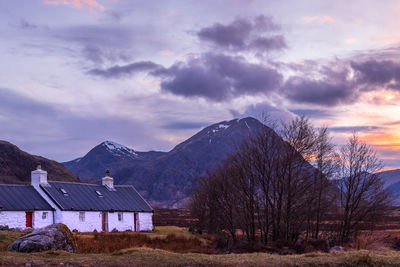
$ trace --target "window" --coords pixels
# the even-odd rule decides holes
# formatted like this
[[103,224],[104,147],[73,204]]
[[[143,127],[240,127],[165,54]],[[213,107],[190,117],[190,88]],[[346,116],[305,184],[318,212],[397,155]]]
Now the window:
[[118,214],[118,221],[123,221],[123,213],[121,212],[119,213]]
[[47,218],[48,212],[42,212],[42,219],[45,220]]
[[85,212],[79,212],[79,221],[84,222],[85,220]]
[[64,196],[68,196],[68,192],[63,188],[60,188],[60,190],[63,194]]
[[102,193],[100,191],[96,190],[95,192],[99,197],[103,197]]

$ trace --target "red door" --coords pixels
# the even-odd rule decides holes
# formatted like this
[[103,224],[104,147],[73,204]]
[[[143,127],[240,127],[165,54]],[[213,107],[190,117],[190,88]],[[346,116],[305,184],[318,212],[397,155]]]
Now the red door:
[[135,213],[134,214],[134,230],[136,233],[137,229],[137,215],[139,214]]
[[31,228],[33,227],[32,222],[32,212],[26,212],[26,227],[31,227]]
[[108,218],[107,214],[108,216],[107,212],[103,212],[102,215],[102,231],[104,232],[108,232]]

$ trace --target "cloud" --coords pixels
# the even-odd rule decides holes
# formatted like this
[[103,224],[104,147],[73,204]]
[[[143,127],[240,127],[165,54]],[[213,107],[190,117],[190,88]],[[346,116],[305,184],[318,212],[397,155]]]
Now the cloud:
[[355,76],[357,83],[366,85],[367,86],[388,85],[389,88],[399,90],[400,88],[400,64],[396,62],[389,60],[384,60],[380,61],[374,59],[366,61],[360,62],[351,61],[351,66],[355,72]]
[[254,95],[261,94],[266,95],[279,88],[282,82],[282,75],[274,69],[260,64],[249,63],[241,57],[234,57],[220,54],[208,53],[202,55],[198,58],[191,59],[184,63],[180,61],[169,68],[163,68],[152,72],[152,75],[162,78],[161,87],[162,90],[177,95],[188,97],[202,97],[219,102],[243,95]]
[[128,145],[137,146],[141,144],[148,144],[158,145],[163,142],[157,139],[148,127],[148,122],[129,118],[124,118],[105,114],[100,111],[97,116],[71,112],[60,104],[54,105],[36,100],[18,93],[13,90],[5,88],[0,88],[0,108],[1,138],[13,143],[30,153],[38,154],[55,159],[66,161],[86,153],[90,148],[105,140],[113,140]]
[[276,50],[276,51],[281,50],[287,47],[284,37],[281,35],[271,35],[271,32],[279,30],[279,26],[273,22],[271,18],[263,15],[260,15],[251,20],[240,18],[235,19],[234,21],[226,25],[218,23],[213,24],[212,26],[203,28],[197,32],[197,35],[200,40],[209,42],[220,48],[236,51],[253,51],[257,53],[264,53]]
[[263,121],[263,119],[270,119],[274,121],[278,121],[287,122],[294,118],[296,116],[292,112],[282,107],[276,107],[264,102],[265,103],[260,103],[253,105],[249,105],[243,113],[239,115],[239,114],[235,112],[231,112],[235,117],[239,117],[243,118],[248,117],[253,117]]
[[101,11],[105,11],[107,9],[97,1],[95,0],[43,0],[43,3],[49,5],[65,5],[72,6],[79,9],[83,8],[92,11],[97,10]]
[[224,25],[217,23],[212,26],[201,29],[197,34],[199,38],[203,40],[212,42],[220,46],[237,49],[244,49],[245,45],[244,40],[248,39],[252,30],[252,25],[249,21],[242,19],[237,19],[228,25]]
[[377,126],[332,126],[334,127],[329,127],[329,130],[333,132],[347,133],[360,132],[370,132],[382,129],[384,128]]
[[330,23],[334,23],[338,21],[334,18],[330,16],[326,15],[322,16],[306,16],[302,18],[303,21],[307,23],[315,23],[319,24]]
[[333,106],[339,104],[348,103],[354,100],[358,96],[355,91],[351,88],[350,84],[344,78],[336,80],[328,77],[318,80],[311,79],[298,76],[293,76],[287,80],[283,88],[284,93],[287,98],[295,102],[300,103],[323,105]]
[[164,129],[180,130],[195,129],[199,129],[208,125],[213,124],[209,122],[200,122],[182,121],[173,121],[160,126]]
[[21,18],[19,25],[20,28],[25,29],[33,29],[37,28],[37,25],[34,24],[27,21],[28,20],[22,19]]
[[65,27],[51,27],[44,29],[39,33],[45,42],[60,43],[63,45],[67,44],[70,49],[72,49],[78,53],[78,56],[97,64],[112,63],[131,60],[133,55],[148,53],[151,50],[158,51],[162,48],[169,45],[169,40],[160,40],[160,34],[155,30],[144,25],[137,25],[129,27],[126,25],[105,23],[103,24],[90,25],[84,24]]
[[140,61],[142,62],[137,62],[122,66],[117,65],[109,68],[107,69],[93,69],[87,72],[89,74],[97,76],[100,76],[104,78],[119,78],[124,76],[133,75],[139,72],[149,71],[154,69],[161,68],[161,66],[150,61]]
[[312,118],[327,118],[332,117],[333,114],[330,112],[326,110],[316,109],[290,109],[290,112],[292,112],[297,115],[302,116],[306,116]]
[[332,106],[351,103],[357,99],[364,93],[372,91],[381,91],[385,90],[400,91],[400,63],[395,60],[381,59],[386,57],[381,54],[373,55],[372,53],[369,58],[365,60],[362,56],[341,60],[337,59],[320,67],[316,61],[313,67],[306,64],[299,67],[292,64],[287,66],[298,74],[289,77],[286,81],[283,87],[284,95],[293,102],[309,104],[325,105]]

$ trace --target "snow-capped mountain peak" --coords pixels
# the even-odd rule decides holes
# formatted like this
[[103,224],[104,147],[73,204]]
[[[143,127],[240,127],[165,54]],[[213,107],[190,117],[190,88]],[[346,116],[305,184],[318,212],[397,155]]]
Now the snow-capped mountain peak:
[[137,153],[132,149],[117,143],[110,141],[106,141],[101,144],[106,147],[107,150],[113,154],[118,155],[124,154],[125,155],[130,155],[137,156]]

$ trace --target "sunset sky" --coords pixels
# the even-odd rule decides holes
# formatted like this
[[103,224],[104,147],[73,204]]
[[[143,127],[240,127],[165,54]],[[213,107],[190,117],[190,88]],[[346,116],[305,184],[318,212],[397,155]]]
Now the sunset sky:
[[307,115],[316,126],[325,125],[329,127],[336,143],[340,146],[354,130],[368,143],[375,147],[386,168],[400,168],[400,1],[350,1],[294,0],[290,1],[224,0],[135,1],[131,0],[0,0],[0,139],[10,141],[28,152],[60,161],[67,161],[83,155],[91,148],[103,141],[110,140],[126,145],[138,151],[157,150],[167,151],[208,125],[220,121],[249,116],[259,118],[263,111],[280,120],[287,120],[299,114]]

